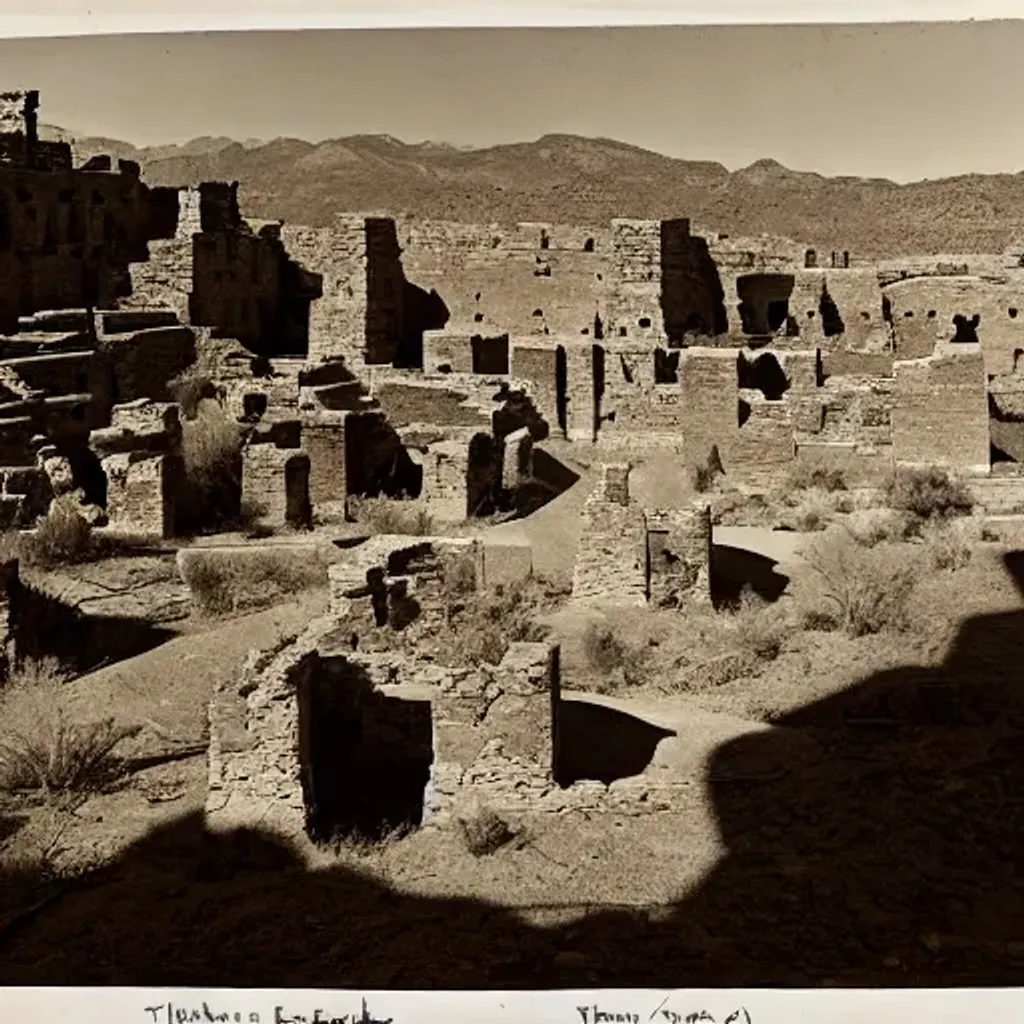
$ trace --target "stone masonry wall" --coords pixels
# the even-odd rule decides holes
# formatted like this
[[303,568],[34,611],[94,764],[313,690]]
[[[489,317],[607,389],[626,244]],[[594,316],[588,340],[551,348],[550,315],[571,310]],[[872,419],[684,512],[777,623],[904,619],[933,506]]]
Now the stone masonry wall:
[[709,603],[711,599],[710,571],[712,547],[712,526],[710,505],[699,503],[690,508],[645,511],[648,547],[650,601],[655,606],[676,607],[685,602]]
[[641,606],[647,603],[647,529],[643,510],[629,495],[629,466],[625,464],[606,464],[601,467],[601,477],[594,491],[585,501],[581,515],[582,519],[573,577],[572,596],[574,601]]
[[310,459],[306,453],[298,450],[278,447],[272,443],[249,444],[243,450],[242,487],[242,503],[254,509],[261,522],[272,527],[306,528],[311,525],[311,507],[309,493]]
[[986,373],[980,344],[947,344],[936,346],[934,354],[926,358],[895,362],[895,390],[892,423],[894,458],[898,463],[946,466],[956,471],[988,474],[990,463],[989,417]]
[[556,755],[555,711],[559,697],[558,646],[540,643],[512,643],[499,666],[482,665],[475,671],[448,675],[433,702],[434,757],[425,808],[425,821],[440,824],[478,800],[499,813],[529,810],[554,788],[554,767]]

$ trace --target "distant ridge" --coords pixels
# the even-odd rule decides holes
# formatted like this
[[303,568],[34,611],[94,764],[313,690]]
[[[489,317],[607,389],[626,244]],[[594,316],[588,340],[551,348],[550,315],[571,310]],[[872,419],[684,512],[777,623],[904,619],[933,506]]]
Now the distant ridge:
[[[834,177],[793,170],[767,157],[733,172],[716,162],[676,159],[615,140],[549,133],[534,141],[476,149],[429,141],[409,144],[388,135],[361,135],[315,142],[286,138],[239,142],[226,137],[198,138],[182,144],[140,148],[119,140],[79,137],[74,141],[81,156],[104,153],[140,161],[146,181],[158,185],[195,184],[204,180],[238,180],[246,212],[257,218],[280,218],[291,223],[322,225],[342,210],[383,209],[427,217],[480,222],[530,220],[599,224],[616,216],[650,218],[683,216],[735,235],[775,234],[801,240],[822,250],[849,250],[853,255],[879,258],[920,253],[1001,252],[1024,233],[1024,174],[970,175],[901,185],[880,178]],[[45,137],[72,139],[73,133],[50,126],[40,126]]]

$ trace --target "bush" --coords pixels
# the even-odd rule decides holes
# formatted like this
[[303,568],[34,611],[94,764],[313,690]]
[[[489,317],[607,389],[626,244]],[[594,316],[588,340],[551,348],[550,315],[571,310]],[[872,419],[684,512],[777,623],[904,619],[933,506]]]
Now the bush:
[[804,605],[803,618],[805,627],[838,628],[853,636],[872,634],[888,629],[901,630],[908,627],[908,602],[918,574],[919,564],[915,549],[907,545],[883,543],[867,548],[860,545],[847,529],[831,530],[801,553],[810,577],[810,603]]
[[735,633],[735,645],[741,653],[749,654],[755,662],[770,662],[775,660],[783,649],[788,625],[780,605],[769,603],[746,587],[741,594],[739,604],[732,612],[733,625]]
[[283,546],[276,549],[241,549],[237,552],[209,552],[198,549],[184,553],[181,562],[181,575],[190,590],[196,605],[203,614],[223,614],[265,607],[299,592],[327,584],[327,565],[320,555],[307,549],[290,550]]
[[244,428],[230,417],[217,401],[200,401],[194,417],[182,422],[182,455],[185,477],[177,503],[181,528],[191,531],[220,527],[236,521],[240,514],[241,479],[242,469],[241,452],[244,439]]
[[599,692],[609,692],[624,686],[641,686],[650,679],[651,647],[649,643],[626,641],[613,627],[606,623],[590,622],[585,630],[582,639],[583,656],[587,665],[597,677],[595,689]]
[[970,514],[973,508],[973,500],[968,490],[961,482],[954,480],[942,468],[933,467],[921,469],[901,469],[895,472],[885,487],[885,499],[892,508],[909,513],[921,519],[945,518]]
[[198,362],[186,368],[168,382],[168,389],[172,399],[180,405],[186,418],[191,420],[197,416],[201,404],[204,400],[216,398],[218,394],[218,389],[209,372]]
[[790,471],[787,478],[787,488],[791,491],[815,489],[830,492],[844,491],[848,489],[846,478],[842,470],[815,464],[804,459],[797,459]]
[[0,693],[0,789],[7,791],[24,790],[42,790],[46,795],[93,790],[108,782],[117,763],[113,753],[118,744],[138,730],[121,727],[112,717],[84,722],[72,719],[66,686],[67,676],[57,661],[28,662],[16,671]]
[[433,519],[425,509],[393,499],[381,498],[354,498],[349,500],[349,510],[357,522],[368,527],[374,534],[390,534],[420,536],[428,536],[433,532],[434,526]]
[[561,594],[541,580],[533,578],[519,583],[463,592],[459,595],[451,594],[445,610],[446,622],[443,631],[434,637],[440,663],[451,666],[474,667],[483,663],[495,665],[500,663],[510,644],[520,642],[539,642],[546,638],[549,631],[538,619],[538,615],[558,604]]
[[865,547],[873,547],[883,542],[894,543],[907,540],[913,533],[916,528],[909,514],[889,508],[872,508],[856,510],[845,523],[845,527],[856,542]]
[[79,511],[80,501],[76,495],[67,494],[55,498],[51,503],[48,513],[40,519],[31,535],[26,535],[21,539],[20,552],[26,562],[44,568],[84,561],[93,554],[92,527]]
[[515,834],[507,822],[491,809],[486,807],[477,807],[471,812],[459,817],[458,822],[462,839],[467,850],[476,858],[492,854],[515,838]]
[[921,538],[925,546],[931,566],[937,570],[957,571],[969,564],[973,556],[975,546],[982,538],[982,527],[974,519],[960,519],[952,521],[930,522],[926,523],[921,532]]

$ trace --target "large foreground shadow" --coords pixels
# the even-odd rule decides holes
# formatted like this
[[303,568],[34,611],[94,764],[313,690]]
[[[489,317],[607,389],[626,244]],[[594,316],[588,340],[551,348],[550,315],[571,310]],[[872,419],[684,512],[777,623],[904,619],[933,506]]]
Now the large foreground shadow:
[[[578,925],[533,929],[508,910],[469,900],[416,898],[391,891],[372,875],[348,868],[306,874],[284,847],[254,832],[221,839],[205,834],[200,817],[188,817],[134,845],[118,862],[23,925],[0,930],[0,984],[75,984],[453,988],[599,986],[806,986],[829,982],[875,986],[1016,985],[1024,968],[1024,738],[1021,694],[1024,657],[1024,610],[968,620],[940,671],[910,667],[873,677],[841,696],[807,706],[779,722],[783,729],[746,735],[717,749],[708,767],[711,802],[728,852],[697,889],[666,909],[595,909]],[[759,776],[750,770],[787,747],[787,729],[819,750],[817,761]],[[1024,588],[1024,553],[1005,559],[1019,587]],[[656,870],[655,858],[637,849],[635,871]],[[32,886],[36,880],[26,875],[5,879],[7,886]],[[555,881],[549,900],[561,898]]]

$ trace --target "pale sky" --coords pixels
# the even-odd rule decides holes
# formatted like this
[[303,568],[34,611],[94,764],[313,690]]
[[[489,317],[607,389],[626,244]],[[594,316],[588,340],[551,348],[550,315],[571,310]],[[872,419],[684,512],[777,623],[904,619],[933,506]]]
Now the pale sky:
[[200,135],[226,135],[238,139],[289,136],[311,140],[363,133],[386,133],[407,142],[430,140],[477,146],[528,140],[553,132],[610,137],[677,157],[718,161],[733,170],[767,156],[795,169],[911,180],[960,174],[1024,171],[1024,119],[1020,105],[1024,20],[1000,22],[859,26],[359,30],[100,36],[59,39],[0,40],[0,89],[27,87],[41,90],[40,120],[86,134],[111,136],[141,145],[183,141]]

